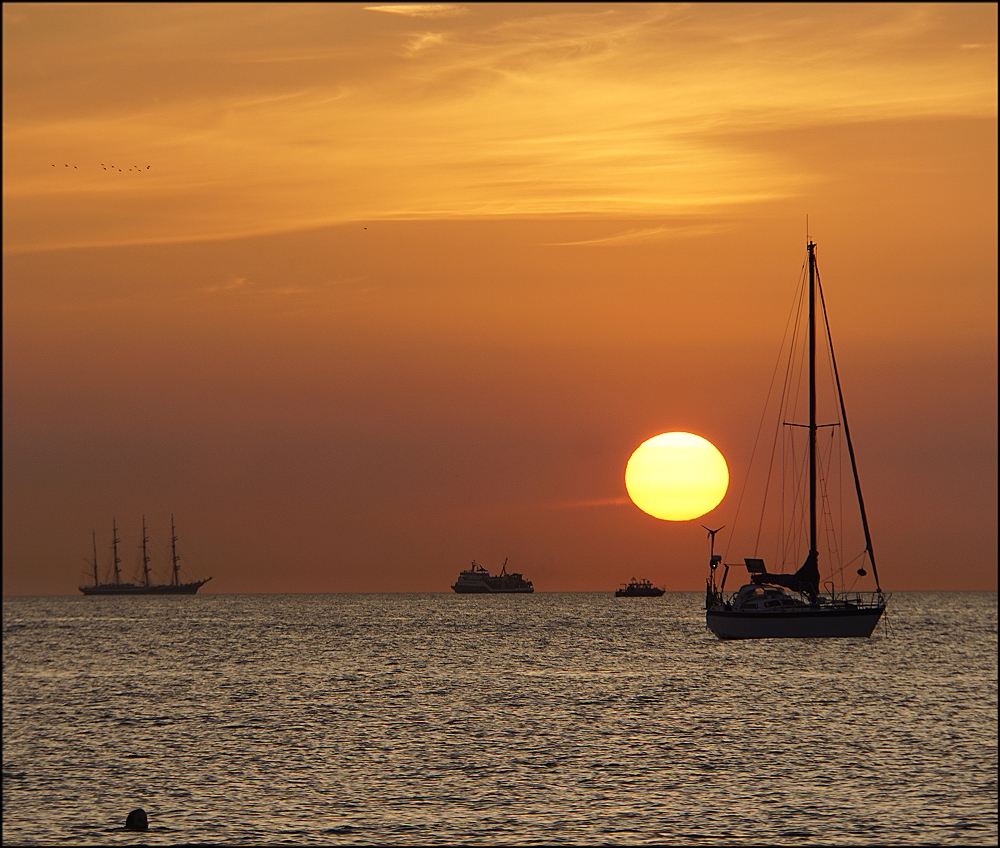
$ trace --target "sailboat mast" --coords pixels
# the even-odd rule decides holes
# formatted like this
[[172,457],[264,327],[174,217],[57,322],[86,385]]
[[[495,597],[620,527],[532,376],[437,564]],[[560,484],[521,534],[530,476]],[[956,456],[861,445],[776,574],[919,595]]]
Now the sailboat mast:
[[93,541],[94,559],[93,563],[94,577],[94,583],[95,587],[99,585],[98,572],[97,550],[96,545],[96,530],[93,531]]
[[118,538],[115,520],[113,517],[113,560],[115,580],[116,585],[120,583],[120,572],[119,565],[121,561],[118,555],[118,544],[120,540]]
[[809,265],[809,332],[808,336],[809,356],[809,466],[810,512],[809,524],[810,536],[810,546],[809,557],[818,562],[817,535],[817,471],[816,458],[817,436],[816,407],[816,348],[815,315],[816,310],[815,297],[815,243],[810,239],[808,243]]
[[148,587],[150,585],[149,580],[149,568],[148,564],[150,559],[147,552],[147,548],[148,540],[144,516],[143,517],[143,534],[142,547],[143,557],[144,579],[144,585]]
[[172,555],[173,574],[172,579],[173,585],[179,585],[178,568],[178,557],[176,551],[176,544],[177,538],[175,532],[174,517],[172,513],[171,518]]

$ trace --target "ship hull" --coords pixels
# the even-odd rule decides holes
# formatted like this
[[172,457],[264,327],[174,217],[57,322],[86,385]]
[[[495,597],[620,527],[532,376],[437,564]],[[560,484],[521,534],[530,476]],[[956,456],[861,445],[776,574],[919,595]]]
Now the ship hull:
[[615,593],[615,597],[661,597],[665,592],[665,590],[657,589],[630,590],[617,590]]
[[772,638],[868,638],[875,629],[884,611],[884,606],[868,608],[838,608],[805,610],[798,612],[741,612],[725,610],[707,610],[706,615],[706,626],[721,640],[732,640]]
[[131,584],[106,584],[95,586],[86,586],[80,587],[80,591],[86,595],[120,596],[127,595],[189,595],[197,593],[198,589],[209,581],[207,580],[190,583],[174,585],[172,584],[148,586]]
[[515,594],[534,593],[533,587],[521,588],[492,588],[484,584],[474,585],[464,585],[456,584],[451,587],[456,593],[463,594]]

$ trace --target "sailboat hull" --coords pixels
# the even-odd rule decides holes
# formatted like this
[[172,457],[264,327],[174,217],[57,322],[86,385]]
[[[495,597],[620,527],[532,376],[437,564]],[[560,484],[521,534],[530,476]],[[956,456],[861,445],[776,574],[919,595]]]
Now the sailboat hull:
[[870,608],[837,608],[804,610],[800,612],[741,612],[726,610],[707,610],[706,615],[706,626],[720,639],[729,640],[771,638],[868,638],[877,625],[884,611],[884,605]]

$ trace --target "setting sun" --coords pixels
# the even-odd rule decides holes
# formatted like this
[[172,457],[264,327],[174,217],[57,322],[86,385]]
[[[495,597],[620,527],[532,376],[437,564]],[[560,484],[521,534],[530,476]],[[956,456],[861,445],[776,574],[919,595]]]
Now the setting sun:
[[631,500],[645,512],[662,520],[681,521],[697,518],[715,508],[725,496],[729,481],[728,467],[722,454],[711,442],[694,434],[682,432],[669,432],[654,437],[642,443],[631,455],[625,471],[625,485]]

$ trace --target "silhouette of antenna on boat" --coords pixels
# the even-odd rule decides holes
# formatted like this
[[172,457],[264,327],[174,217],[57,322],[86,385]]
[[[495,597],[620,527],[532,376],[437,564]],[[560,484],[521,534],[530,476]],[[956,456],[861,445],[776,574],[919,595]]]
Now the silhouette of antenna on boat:
[[723,529],[724,529],[725,525],[717,529],[713,530],[704,525],[700,525],[708,531],[709,536],[714,546],[714,541],[715,535]]
[[713,570],[715,569],[721,557],[717,561],[714,554],[714,545],[715,535],[722,530],[726,526],[724,525],[714,530],[704,525],[700,525],[709,532],[710,544],[710,563]]

